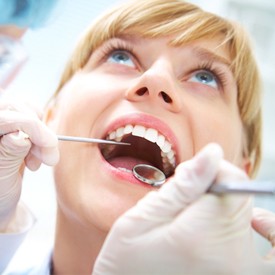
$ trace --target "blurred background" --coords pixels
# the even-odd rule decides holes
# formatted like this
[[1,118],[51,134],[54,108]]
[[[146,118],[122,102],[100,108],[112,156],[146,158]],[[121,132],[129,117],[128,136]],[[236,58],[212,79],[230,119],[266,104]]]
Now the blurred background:
[[[88,0],[79,0],[77,1],[62,1],[48,23],[42,28],[28,31],[23,38],[23,43],[29,55],[29,59],[16,79],[8,88],[7,92],[10,96],[29,101],[42,108],[54,91],[65,63],[78,38],[90,21],[107,8],[114,5],[119,1],[111,0],[92,1]],[[258,178],[264,180],[275,180],[275,147],[273,143],[275,136],[274,118],[275,114],[275,94],[273,90],[275,83],[275,6],[273,0],[213,0],[209,1],[201,0],[189,1],[197,4],[205,9],[236,20],[242,23],[251,35],[255,50],[255,54],[259,63],[264,83],[264,137],[263,142],[264,146],[263,161]],[[26,257],[21,257],[24,253],[24,246],[30,248],[38,253],[32,253],[32,259],[39,256],[40,251],[52,243],[54,235],[55,209],[55,197],[50,168],[43,166],[35,173],[26,171],[23,188],[23,198],[37,218],[37,223],[30,233],[23,246],[18,252],[18,259],[26,258],[18,264],[27,264]],[[257,197],[255,204],[275,211],[275,198],[269,197]],[[259,243],[264,254],[268,247],[260,238]]]

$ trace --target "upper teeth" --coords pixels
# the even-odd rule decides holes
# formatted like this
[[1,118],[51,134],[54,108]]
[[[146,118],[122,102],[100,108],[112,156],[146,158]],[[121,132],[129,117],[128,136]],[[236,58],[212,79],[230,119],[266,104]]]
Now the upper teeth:
[[135,126],[128,124],[127,126],[121,127],[110,133],[107,137],[107,139],[119,141],[121,141],[124,135],[129,134],[133,134],[131,135],[136,136],[144,138],[149,141],[158,145],[161,151],[162,158],[164,167],[164,169],[171,165],[175,167],[176,163],[175,156],[175,152],[172,148],[172,144],[167,141],[166,138],[155,129],[151,128],[145,128],[144,126],[140,125],[135,125]]

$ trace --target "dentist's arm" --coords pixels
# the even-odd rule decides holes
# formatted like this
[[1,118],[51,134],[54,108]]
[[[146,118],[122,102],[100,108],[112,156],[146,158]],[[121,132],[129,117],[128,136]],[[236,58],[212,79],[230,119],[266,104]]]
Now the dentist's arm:
[[275,274],[275,262],[262,259],[255,249],[252,237],[251,217],[252,213],[251,198],[243,195],[231,195],[217,196],[206,192],[212,183],[233,180],[247,180],[246,175],[240,170],[222,159],[222,149],[216,145],[210,144],[190,161],[180,164],[176,170],[175,176],[158,191],[151,192],[134,207],[121,216],[112,228],[98,257],[93,270],[93,275],[106,274],[229,274]]
[[5,267],[25,232],[27,227],[31,224],[32,217],[27,212],[25,207],[18,203],[20,198],[23,173],[25,165],[32,170],[37,170],[42,162],[48,165],[53,165],[57,162],[59,157],[57,145],[57,138],[44,124],[40,119],[37,112],[22,104],[1,100],[0,103],[0,273]]

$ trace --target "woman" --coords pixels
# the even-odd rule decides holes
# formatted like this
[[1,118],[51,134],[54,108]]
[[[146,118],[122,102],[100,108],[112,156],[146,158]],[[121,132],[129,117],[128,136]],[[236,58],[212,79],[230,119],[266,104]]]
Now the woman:
[[[234,267],[234,272],[254,272],[256,264],[262,268],[263,263],[255,253],[251,233],[251,200],[246,196],[216,196],[205,193],[213,182],[248,179],[244,172],[251,177],[256,173],[261,158],[261,118],[259,78],[256,65],[246,36],[238,26],[186,2],[157,0],[151,1],[142,0],[123,4],[102,16],[84,34],[68,63],[59,86],[47,109],[45,120],[48,126],[58,134],[120,140],[130,142],[131,147],[113,147],[74,143],[59,142],[60,159],[54,168],[58,207],[55,244],[51,261],[52,274],[124,274],[165,273],[169,274],[187,272],[194,274],[205,271],[221,274],[223,268]],[[54,165],[57,161],[56,138],[30,111],[9,105],[9,115],[16,121],[3,126],[1,141],[17,162],[18,171],[23,158],[30,169],[37,169],[41,162]],[[168,179],[160,191],[136,180],[130,171],[137,163],[149,163],[163,170]],[[269,217],[268,229],[260,226],[256,218],[255,225],[263,235],[269,235],[272,223]],[[6,169],[5,182],[17,182],[13,170],[9,177]],[[173,229],[167,241],[167,231],[162,231],[164,224]],[[18,136],[17,130],[24,132],[29,138]],[[184,222],[175,223],[180,212]],[[111,228],[111,232],[102,250],[103,244]],[[207,234],[203,237],[199,234],[203,229]],[[202,150],[208,143],[216,143],[220,145],[210,145]],[[192,260],[187,257],[193,249]],[[236,259],[241,259],[241,263],[236,264]],[[20,154],[16,151],[19,146],[21,150]],[[10,221],[5,225],[8,229]],[[119,221],[113,226],[120,215]],[[123,215],[131,207],[130,211]]]

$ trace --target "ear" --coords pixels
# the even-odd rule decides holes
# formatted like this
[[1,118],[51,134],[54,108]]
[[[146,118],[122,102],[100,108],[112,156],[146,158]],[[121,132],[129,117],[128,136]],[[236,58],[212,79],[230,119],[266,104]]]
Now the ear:
[[49,127],[53,130],[56,130],[57,124],[57,103],[55,99],[51,99],[51,100],[47,105],[44,112],[43,120],[47,125]]
[[243,165],[242,163],[243,169],[248,175],[250,175],[252,166],[250,159],[246,157],[244,157],[243,160]]
[[247,132],[245,131],[243,131],[242,144],[242,164],[242,168],[246,173],[249,176],[251,176],[251,174],[253,167],[253,163],[251,158],[251,154],[249,153],[248,144]]

